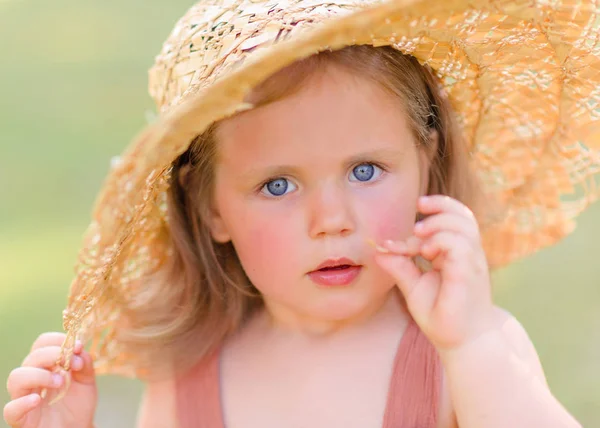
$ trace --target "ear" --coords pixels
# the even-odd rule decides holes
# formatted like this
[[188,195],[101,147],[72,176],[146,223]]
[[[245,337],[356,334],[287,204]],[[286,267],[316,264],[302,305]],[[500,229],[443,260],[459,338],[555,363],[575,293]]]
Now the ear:
[[206,216],[211,235],[214,241],[221,243],[228,243],[231,239],[228,229],[220,213],[216,207],[212,206],[208,210],[207,216]]
[[430,131],[430,140],[428,145],[419,147],[420,176],[420,184],[419,195],[426,195],[429,187],[429,182],[431,166],[438,150],[439,138],[439,133],[435,130]]

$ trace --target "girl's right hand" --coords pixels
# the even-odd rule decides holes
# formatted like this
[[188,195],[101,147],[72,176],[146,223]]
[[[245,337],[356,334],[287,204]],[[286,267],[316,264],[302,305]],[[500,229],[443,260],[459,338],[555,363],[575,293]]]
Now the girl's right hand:
[[[7,388],[12,401],[8,402],[4,408],[4,419],[12,428],[52,428],[75,427],[87,428],[92,426],[97,400],[97,390],[92,359],[80,343],[76,344],[71,364],[71,372],[60,375],[52,372],[60,355],[62,345],[66,337],[63,333],[44,333],[37,338],[32,347],[31,351],[20,367],[12,371],[8,377]],[[42,399],[40,394],[43,389],[48,388],[48,396],[54,395],[69,380],[65,377],[70,375],[70,385],[62,399],[53,405],[48,405],[49,398]]]

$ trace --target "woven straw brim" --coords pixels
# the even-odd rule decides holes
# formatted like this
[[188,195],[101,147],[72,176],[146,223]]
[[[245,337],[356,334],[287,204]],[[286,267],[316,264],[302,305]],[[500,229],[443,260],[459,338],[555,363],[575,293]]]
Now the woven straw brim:
[[476,171],[488,196],[501,206],[503,215],[481,231],[490,266],[498,267],[554,243],[573,230],[575,217],[599,196],[600,163],[600,79],[598,7],[594,2],[574,1],[538,3],[531,1],[478,1],[476,10],[469,1],[438,1],[400,0],[364,8],[350,2],[286,2],[286,7],[277,7],[278,3],[242,2],[231,8],[218,9],[215,2],[204,2],[191,9],[175,28],[151,71],[151,91],[162,112],[158,120],[142,132],[111,170],[94,210],[94,219],[85,238],[63,323],[69,335],[64,349],[69,354],[76,336],[94,340],[93,350],[99,373],[139,374],[134,350],[123,349],[113,335],[123,321],[124,308],[144,284],[139,278],[159,268],[169,256],[168,227],[165,217],[165,193],[172,161],[187,149],[192,140],[214,122],[251,107],[243,102],[251,89],[270,75],[293,62],[326,49],[336,49],[355,44],[391,45],[435,69],[455,110]]

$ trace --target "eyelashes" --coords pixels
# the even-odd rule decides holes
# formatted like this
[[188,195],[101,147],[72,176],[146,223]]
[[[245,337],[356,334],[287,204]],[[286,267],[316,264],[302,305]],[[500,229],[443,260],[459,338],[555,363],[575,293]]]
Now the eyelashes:
[[351,173],[358,181],[363,182],[369,182],[373,177],[378,178],[383,172],[382,168],[376,164],[370,163],[361,163],[352,169]]
[[[371,162],[362,162],[353,166],[348,175],[349,182],[370,183],[379,179],[383,173],[387,172],[387,169],[379,163]],[[268,197],[274,198],[278,198],[292,192],[297,189],[297,185],[287,177],[278,177],[270,178],[259,185],[259,192]]]
[[294,183],[286,178],[280,177],[267,182],[263,185],[261,190],[263,193],[267,192],[269,196],[282,196],[287,193],[287,190],[291,187],[297,188]]

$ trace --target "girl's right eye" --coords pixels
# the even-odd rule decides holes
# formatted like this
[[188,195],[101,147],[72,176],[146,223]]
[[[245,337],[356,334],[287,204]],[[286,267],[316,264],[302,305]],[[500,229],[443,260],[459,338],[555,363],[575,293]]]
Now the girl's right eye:
[[295,185],[290,181],[284,178],[276,178],[278,179],[271,180],[265,183],[261,190],[262,193],[268,196],[273,196],[277,197],[282,196],[287,193],[289,193],[288,190],[291,191],[295,190]]

